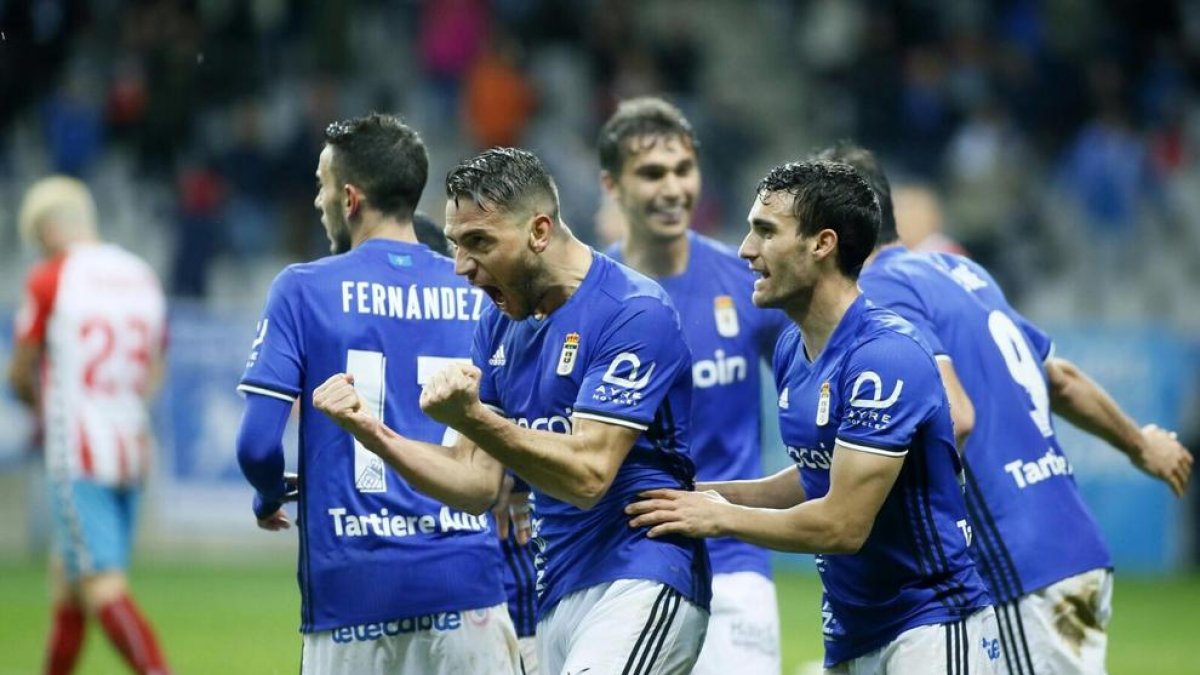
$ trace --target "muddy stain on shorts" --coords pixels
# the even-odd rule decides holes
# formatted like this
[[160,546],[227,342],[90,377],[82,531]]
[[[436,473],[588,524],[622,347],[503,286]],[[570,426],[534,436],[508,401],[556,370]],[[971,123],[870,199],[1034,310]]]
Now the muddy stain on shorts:
[[1056,629],[1077,655],[1081,654],[1083,642],[1089,630],[1102,631],[1097,611],[1099,604],[1099,583],[1090,583],[1078,592],[1066,595],[1057,601],[1054,608],[1054,621]]

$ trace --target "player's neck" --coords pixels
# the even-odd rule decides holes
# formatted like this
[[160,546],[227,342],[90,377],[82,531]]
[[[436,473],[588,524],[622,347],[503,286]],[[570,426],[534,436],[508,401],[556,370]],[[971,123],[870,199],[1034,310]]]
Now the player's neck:
[[814,288],[806,307],[785,310],[800,327],[804,342],[805,351],[810,360],[815,361],[823,351],[844,315],[860,294],[856,281],[848,279],[839,274],[821,279]]
[[681,275],[687,270],[690,252],[690,241],[686,235],[670,239],[666,239],[649,236],[638,237],[631,233],[621,242],[621,252],[625,264],[642,273],[652,277],[661,278]]
[[370,239],[380,239],[413,243],[417,243],[414,228],[411,220],[388,219],[366,220],[352,231],[351,238],[352,249]]
[[565,238],[550,245],[556,249],[548,255],[543,254],[544,266],[539,274],[538,284],[540,291],[534,309],[534,315],[539,318],[544,318],[567,302],[581,285],[593,262],[592,249],[568,232]]

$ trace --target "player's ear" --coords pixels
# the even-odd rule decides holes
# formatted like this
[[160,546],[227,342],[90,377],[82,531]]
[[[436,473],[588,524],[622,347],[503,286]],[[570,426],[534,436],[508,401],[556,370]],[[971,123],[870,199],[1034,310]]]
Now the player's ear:
[[555,220],[547,214],[541,213],[536,213],[530,223],[529,240],[529,248],[536,253],[541,253],[546,249],[555,233],[556,225]]
[[607,196],[614,199],[616,198],[616,181],[614,176],[608,171],[602,169],[600,173],[601,185]]
[[820,260],[826,259],[836,253],[838,242],[838,238],[837,234],[834,230],[826,228],[819,231],[815,237],[810,241],[811,252],[815,259]]
[[348,183],[344,185],[343,206],[348,219],[355,217],[361,210],[363,199],[363,194],[353,185]]

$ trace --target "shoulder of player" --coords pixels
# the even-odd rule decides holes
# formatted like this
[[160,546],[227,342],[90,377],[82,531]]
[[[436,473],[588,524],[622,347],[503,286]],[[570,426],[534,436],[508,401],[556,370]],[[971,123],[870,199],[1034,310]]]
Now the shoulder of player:
[[866,316],[855,340],[848,351],[850,355],[862,357],[882,356],[892,360],[903,358],[918,358],[925,357],[931,364],[935,364],[932,350],[916,328],[910,322],[899,315],[887,309],[872,306],[867,308]]
[[798,324],[790,323],[782,330],[776,343],[773,361],[778,365],[785,365],[787,364],[780,364],[780,359],[784,359],[789,362],[800,348],[802,343],[802,337]]

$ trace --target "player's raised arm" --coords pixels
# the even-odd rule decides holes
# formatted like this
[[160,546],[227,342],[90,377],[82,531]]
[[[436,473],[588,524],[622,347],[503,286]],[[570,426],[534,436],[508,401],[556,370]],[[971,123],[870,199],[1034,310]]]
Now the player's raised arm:
[[1135,422],[1103,388],[1074,364],[1064,358],[1052,357],[1045,364],[1049,385],[1051,410],[1086,432],[1105,441],[1125,454],[1142,471],[1166,483],[1178,497],[1183,495],[1189,482],[1193,465],[1193,456],[1175,438],[1175,434],[1161,429],[1152,424],[1140,429]]
[[[366,448],[380,457],[420,491],[452,507],[477,515],[486,512],[498,498],[503,467],[485,453],[480,451],[471,440],[461,436],[456,445],[448,447],[412,440],[397,433],[368,411],[354,387],[352,375],[340,373],[334,375],[313,392],[313,405],[352,434]],[[436,375],[426,386],[426,391],[449,392],[452,386],[470,390],[469,377],[455,366]],[[426,393],[422,393],[422,407],[425,407]],[[477,380],[474,385],[477,399]]]

